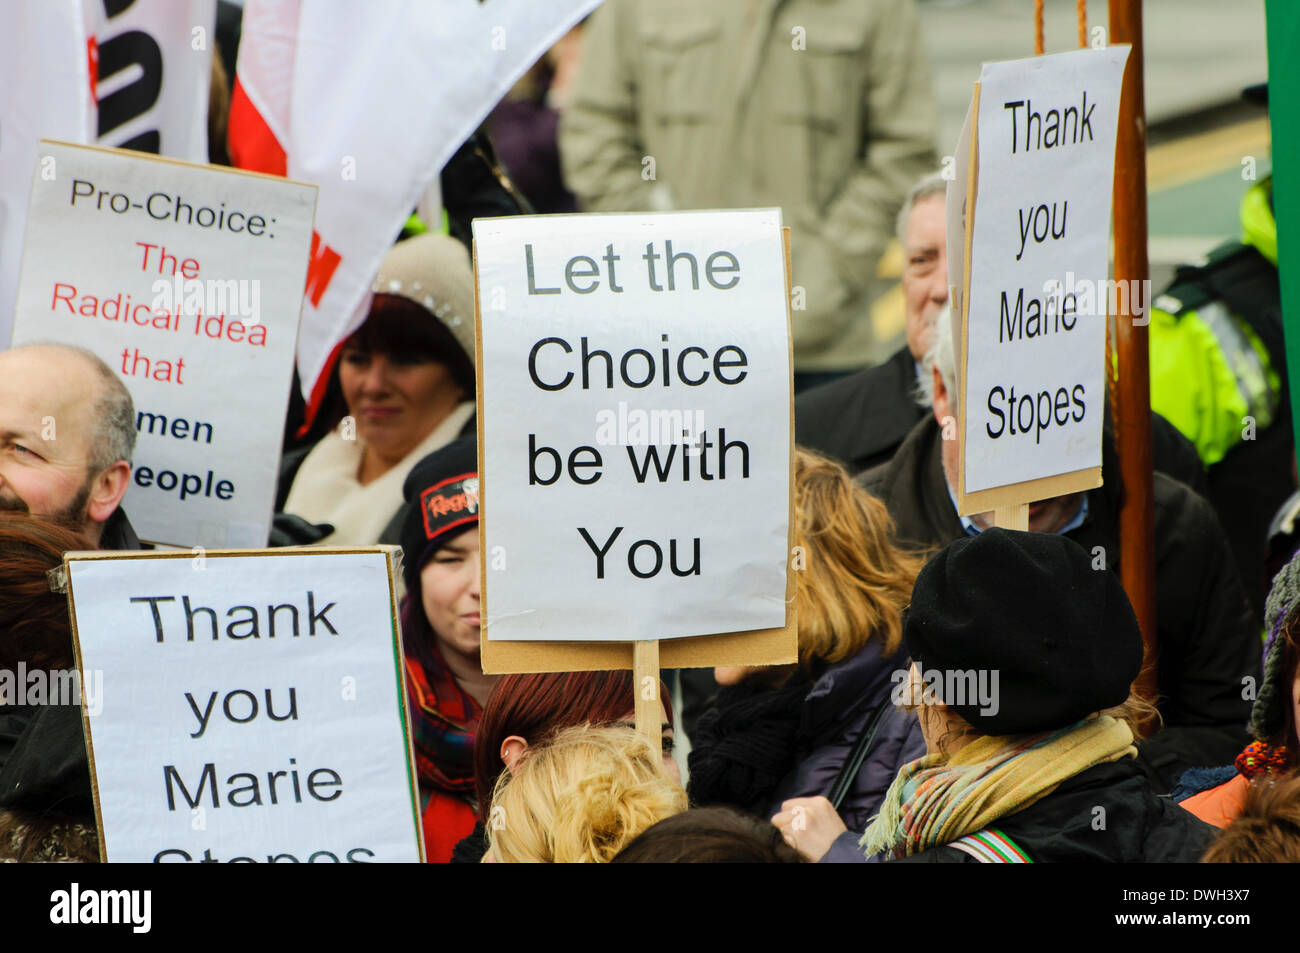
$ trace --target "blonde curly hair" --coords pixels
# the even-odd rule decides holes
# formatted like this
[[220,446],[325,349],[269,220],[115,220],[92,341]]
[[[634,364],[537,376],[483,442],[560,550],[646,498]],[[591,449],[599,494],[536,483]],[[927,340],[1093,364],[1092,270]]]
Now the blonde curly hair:
[[685,791],[664,774],[661,755],[630,727],[582,725],[560,731],[545,745],[527,752],[514,774],[502,772],[485,819],[489,844],[487,859],[510,863],[606,863],[643,831],[662,819],[687,810]]

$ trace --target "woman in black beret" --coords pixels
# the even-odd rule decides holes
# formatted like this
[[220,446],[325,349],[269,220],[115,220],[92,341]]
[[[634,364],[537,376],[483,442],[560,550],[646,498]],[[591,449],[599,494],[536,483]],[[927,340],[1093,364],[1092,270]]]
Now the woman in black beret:
[[903,633],[913,665],[896,674],[897,699],[918,711],[928,754],[904,766],[885,796],[880,813],[861,836],[837,827],[819,798],[788,801],[774,820],[791,844],[813,859],[942,862],[1189,862],[1199,860],[1214,830],[1155,792],[1137,763],[1133,725],[1151,708],[1129,694],[1144,657],[1140,631],[1127,597],[1112,573],[1092,569],[1090,554],[1064,536],[993,529],[948,545],[918,575]]

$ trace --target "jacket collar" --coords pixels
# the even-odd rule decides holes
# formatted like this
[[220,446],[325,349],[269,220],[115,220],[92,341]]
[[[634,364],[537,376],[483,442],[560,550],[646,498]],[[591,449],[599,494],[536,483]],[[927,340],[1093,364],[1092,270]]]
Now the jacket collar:
[[127,550],[140,550],[144,548],[140,541],[123,508],[119,506],[104,524],[99,547],[102,550],[122,551]]

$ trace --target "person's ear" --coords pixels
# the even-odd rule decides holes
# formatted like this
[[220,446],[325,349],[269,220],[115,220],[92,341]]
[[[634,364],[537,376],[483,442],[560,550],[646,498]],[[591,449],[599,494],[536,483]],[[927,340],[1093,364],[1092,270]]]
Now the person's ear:
[[949,396],[941,374],[937,366],[932,368],[933,382],[933,395],[932,410],[937,421],[942,425],[944,421],[950,414]]
[[131,467],[126,461],[117,461],[93,478],[87,504],[87,516],[93,522],[101,525],[109,519],[119,506],[129,486]]
[[510,735],[501,743],[500,754],[501,760],[512,775],[517,772],[519,763],[528,750],[528,742],[519,735]]

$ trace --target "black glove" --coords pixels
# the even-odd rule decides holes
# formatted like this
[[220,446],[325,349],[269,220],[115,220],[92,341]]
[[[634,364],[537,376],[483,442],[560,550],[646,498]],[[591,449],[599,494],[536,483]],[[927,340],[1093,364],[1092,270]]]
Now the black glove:
[[334,532],[334,526],[327,523],[313,524],[296,515],[277,511],[274,515],[268,542],[268,547],[284,547],[314,544]]

